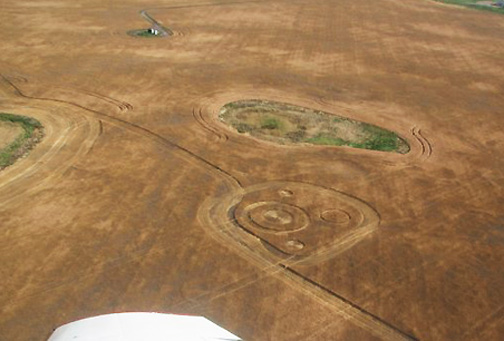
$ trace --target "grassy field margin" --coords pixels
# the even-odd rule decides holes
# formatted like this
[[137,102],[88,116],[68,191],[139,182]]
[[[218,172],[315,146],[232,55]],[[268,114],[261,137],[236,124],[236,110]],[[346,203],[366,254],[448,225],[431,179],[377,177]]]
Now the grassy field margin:
[[245,133],[266,140],[283,144],[301,144],[305,143],[317,145],[346,146],[356,148],[406,154],[411,149],[406,141],[393,132],[373,125],[334,115],[320,111],[288,104],[261,100],[244,100],[226,104],[221,110],[219,116],[220,120],[233,127],[240,133]]
[[[434,1],[442,3],[457,5],[475,9],[493,12],[496,13],[504,14],[504,7],[497,7],[490,6],[483,4],[479,3],[482,1],[470,0],[434,0]],[[495,3],[499,3],[497,0]],[[503,5],[504,6],[504,2]]]
[[1,170],[13,164],[17,159],[26,155],[42,138],[44,134],[43,127],[40,122],[33,118],[24,116],[4,113],[0,113],[0,121],[6,121],[18,124],[22,127],[23,131],[15,140],[4,148],[0,150],[0,170]]

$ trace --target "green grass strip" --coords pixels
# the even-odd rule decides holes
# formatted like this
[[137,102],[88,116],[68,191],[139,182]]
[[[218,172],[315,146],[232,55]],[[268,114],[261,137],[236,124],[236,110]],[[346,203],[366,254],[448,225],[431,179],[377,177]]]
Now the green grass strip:
[[[477,3],[480,1],[472,0],[433,0],[438,2],[456,5],[467,7],[469,8],[481,10],[488,11],[496,13],[504,14],[504,1],[502,7],[497,7],[480,4]],[[500,2],[496,2],[494,3],[498,3]]]
[[0,113],[0,121],[12,122],[13,123],[20,124],[24,132],[19,136],[11,143],[4,148],[0,150],[0,170],[14,163],[17,157],[17,152],[21,149],[25,147],[31,147],[26,145],[29,141],[29,139],[33,136],[35,129],[42,129],[41,123],[35,119],[29,117],[4,113]]

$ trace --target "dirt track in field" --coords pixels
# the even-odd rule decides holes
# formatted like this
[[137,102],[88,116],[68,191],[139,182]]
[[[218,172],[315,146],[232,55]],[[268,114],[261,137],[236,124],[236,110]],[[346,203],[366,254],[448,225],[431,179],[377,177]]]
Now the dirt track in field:
[[[203,315],[247,340],[501,340],[504,336],[504,181],[503,162],[504,16],[418,0],[342,1],[246,1],[241,3],[182,1],[5,1],[0,14],[2,49],[0,60],[0,112],[31,116],[43,123],[46,135],[29,156],[0,172],[0,340],[45,340],[54,327],[77,319],[117,311],[153,311]],[[249,99],[262,99],[307,107],[379,126],[406,138],[412,150],[404,155],[340,147],[275,145],[238,134],[217,119],[220,108],[226,103]],[[175,35],[151,40],[128,36],[125,32],[146,27],[142,9]]]

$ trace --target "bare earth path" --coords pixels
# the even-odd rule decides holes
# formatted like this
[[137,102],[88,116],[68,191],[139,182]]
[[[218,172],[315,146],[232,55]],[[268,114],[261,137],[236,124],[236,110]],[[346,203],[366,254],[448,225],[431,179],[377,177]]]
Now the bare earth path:
[[[423,0],[335,1],[143,1],[52,1],[4,0],[0,14],[0,111],[34,117],[45,126],[45,137],[28,156],[0,173],[0,340],[45,340],[55,326],[88,316],[121,311],[153,311],[203,315],[247,340],[501,340],[504,336],[504,170],[504,119],[503,16],[453,7]],[[282,146],[238,134],[218,120],[219,109],[228,102],[259,98],[311,108],[379,126],[405,137],[412,150],[405,155],[341,147],[311,146]],[[175,35],[152,39],[127,36],[126,31],[147,27],[139,12],[144,9],[158,24],[171,29]]]

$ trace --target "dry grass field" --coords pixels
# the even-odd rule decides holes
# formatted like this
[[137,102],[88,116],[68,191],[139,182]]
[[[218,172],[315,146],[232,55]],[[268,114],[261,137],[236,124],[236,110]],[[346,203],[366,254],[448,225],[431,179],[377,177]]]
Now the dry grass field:
[[[28,155],[0,172],[0,341],[45,340],[57,326],[86,317],[113,312],[150,311],[203,315],[246,340],[504,340],[504,67],[504,16],[425,0],[281,0],[277,1],[169,0],[2,0],[0,15],[0,112],[33,117],[44,126],[44,137]],[[406,154],[324,145],[282,145],[241,134],[218,119],[222,106],[241,100],[264,100],[304,107],[380,127],[402,136],[411,149]],[[142,30],[153,26],[163,30],[160,36],[150,36]]]

